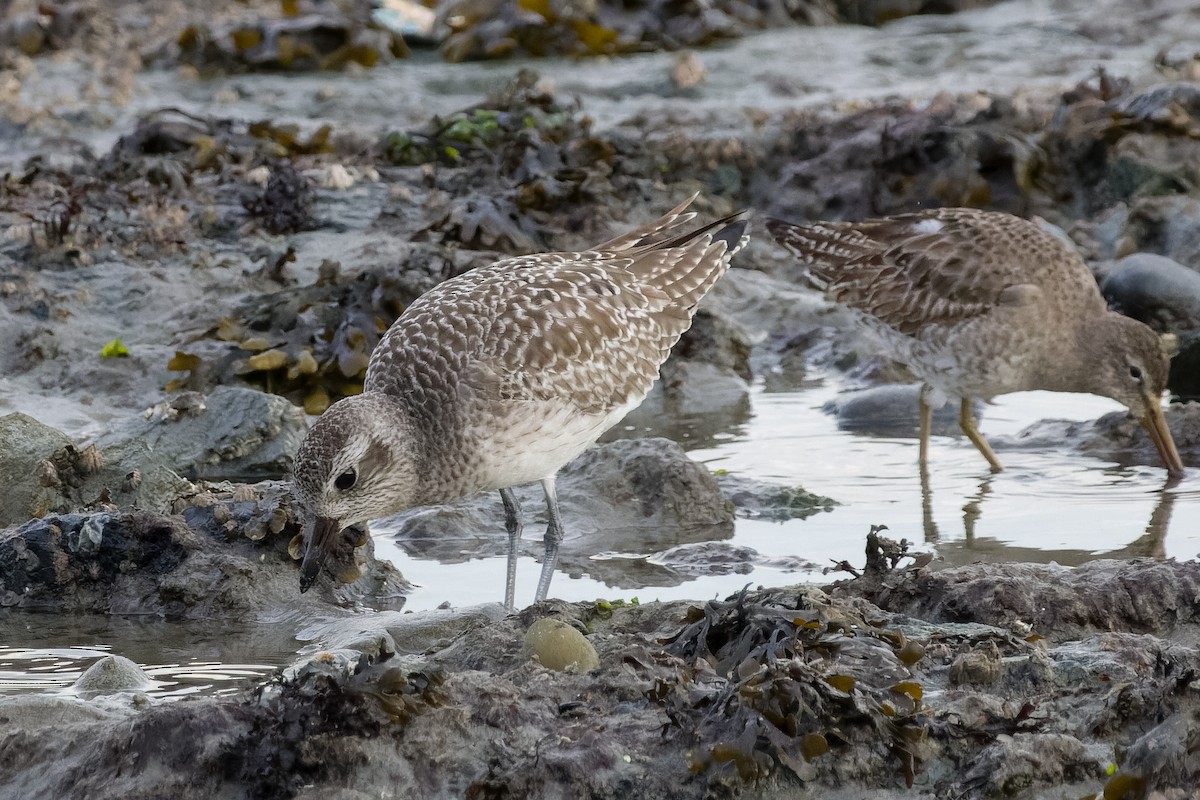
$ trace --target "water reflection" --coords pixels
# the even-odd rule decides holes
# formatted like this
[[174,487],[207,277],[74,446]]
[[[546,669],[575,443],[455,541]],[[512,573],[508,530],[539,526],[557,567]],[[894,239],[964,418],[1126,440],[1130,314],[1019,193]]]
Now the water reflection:
[[1077,548],[1052,548],[1016,545],[993,537],[977,537],[976,528],[984,514],[985,502],[992,493],[996,475],[989,474],[979,482],[976,491],[967,497],[962,507],[962,538],[952,537],[943,542],[932,511],[934,504],[928,471],[923,467],[920,471],[922,503],[922,525],[927,543],[938,545],[937,552],[945,565],[961,565],[985,560],[990,561],[1056,563],[1073,566],[1096,559],[1165,558],[1167,536],[1177,495],[1173,490],[1180,482],[1178,478],[1168,478],[1155,495],[1155,501],[1142,535],[1123,546],[1104,550]]

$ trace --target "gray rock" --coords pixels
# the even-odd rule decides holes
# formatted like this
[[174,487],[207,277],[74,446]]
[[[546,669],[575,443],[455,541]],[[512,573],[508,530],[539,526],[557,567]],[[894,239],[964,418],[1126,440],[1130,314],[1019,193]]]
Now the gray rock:
[[179,474],[194,479],[246,481],[282,477],[290,472],[293,457],[307,427],[303,411],[282,397],[247,388],[224,386],[216,389],[204,399],[202,407],[181,412],[170,404],[157,407],[147,416],[129,418],[115,425],[95,441],[104,450],[126,446],[130,442],[141,442]]
[[1166,257],[1148,253],[1137,253],[1118,260],[1110,270],[1101,287],[1104,297],[1114,309],[1145,323],[1159,331],[1191,330],[1200,328],[1200,274]]
[[[1083,452],[1120,463],[1160,467],[1161,461],[1148,433],[1132,415],[1123,411],[1114,411],[1095,420],[1083,421],[1043,420],[1029,426],[1013,437],[994,437],[992,444],[997,447],[1043,448],[1069,446]],[[1200,402],[1171,403],[1165,410],[1165,416],[1174,441],[1185,465],[1200,465]]]
[[406,582],[390,564],[374,561],[371,543],[355,549],[349,537],[327,567],[341,582],[321,582],[319,591],[299,595],[297,565],[290,546],[300,531],[300,521],[287,489],[278,483],[196,493],[174,517],[137,511],[50,515],[0,533],[0,605],[23,609],[64,613],[153,614],[189,618],[220,618],[225,615],[276,620],[295,618],[336,602],[359,602],[367,600],[386,606],[402,605]]
[[39,475],[38,464],[55,452],[72,444],[66,435],[24,414],[16,413],[0,417],[0,482],[4,489],[0,494],[0,526],[15,524],[49,511],[57,502],[58,498],[53,483],[58,477],[49,474]]
[[[590,574],[604,565],[589,558],[598,551],[651,553],[681,542],[728,538],[733,532],[733,510],[722,495],[716,480],[704,466],[691,460],[678,444],[660,437],[610,442],[591,449],[564,467],[558,475],[558,497],[566,534],[559,560],[563,569]],[[452,563],[476,557],[482,552],[504,553],[507,546],[503,511],[497,493],[485,493],[453,504],[412,509],[392,519],[398,527],[396,539],[404,549],[422,557]],[[521,546],[523,554],[541,555],[541,525],[545,525],[545,505],[539,485],[519,488],[516,493],[524,511],[525,533]],[[474,538],[487,540],[464,547],[464,541]]]
[[663,407],[667,413],[677,417],[715,414],[748,406],[749,383],[731,370],[710,362],[681,360],[668,362],[662,366],[660,383]]
[[671,358],[709,363],[729,371],[746,381],[752,380],[750,357],[752,342],[748,331],[732,317],[706,308],[700,308],[695,315],[691,326],[672,349]]
[[175,474],[141,441],[133,440],[117,443],[103,450],[93,447],[79,449],[64,434],[20,413],[0,417],[0,485],[7,487],[0,495],[0,528],[52,513],[68,513],[93,505],[134,505],[147,510],[167,512],[175,500],[193,490],[192,485]]
[[1168,387],[1171,393],[1186,401],[1200,400],[1200,330],[1178,332],[1178,352],[1172,357],[1168,382]]
[[78,693],[84,696],[90,696],[138,691],[146,688],[152,684],[151,680],[138,664],[127,658],[117,655],[106,655],[90,666],[74,683],[72,688]]
[[[78,698],[65,695],[33,694],[17,694],[13,695],[0,695],[0,736],[13,733],[36,733],[49,730],[62,730],[66,727],[125,718],[116,708],[95,706],[84,702]],[[1,786],[4,778],[0,778]]]
[[[1200,269],[1200,201],[1186,193],[1158,197],[1140,197],[1128,204],[1120,203],[1114,205],[1091,221],[1079,223],[1072,231],[1091,243],[1085,248],[1089,258],[1104,262],[1138,252],[1159,254],[1190,268]],[[1106,270],[1102,263],[1097,270],[1102,273]],[[1200,181],[1200,173],[1195,180]]]
[[801,487],[777,484],[746,477],[735,473],[724,473],[715,476],[723,494],[733,504],[739,517],[780,521],[806,518],[822,511],[829,511],[838,504],[835,500],[808,492]]
[[[840,395],[823,406],[824,412],[836,415],[839,429],[892,437],[917,435],[920,427],[919,408],[920,384],[895,385],[887,384]],[[961,433],[959,426],[959,403],[952,399],[933,411],[932,430],[935,435],[957,435]],[[983,403],[976,402],[972,406],[978,420],[982,414]]]

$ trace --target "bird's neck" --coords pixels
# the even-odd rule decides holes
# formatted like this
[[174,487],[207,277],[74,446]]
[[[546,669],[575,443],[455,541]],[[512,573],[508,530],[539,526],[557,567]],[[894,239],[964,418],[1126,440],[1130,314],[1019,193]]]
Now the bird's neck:
[[1083,392],[1097,394],[1103,375],[1102,365],[1112,346],[1111,323],[1108,317],[1114,312],[1107,312],[1103,315],[1087,319],[1075,328],[1073,335],[1069,334],[1056,341],[1046,343],[1045,356],[1041,361],[1042,370],[1035,388],[1061,392]]

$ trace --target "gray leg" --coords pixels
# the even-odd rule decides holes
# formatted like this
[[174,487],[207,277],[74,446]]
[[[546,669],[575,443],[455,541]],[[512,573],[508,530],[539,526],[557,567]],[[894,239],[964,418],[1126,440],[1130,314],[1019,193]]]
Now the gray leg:
[[510,610],[514,610],[515,589],[517,558],[517,546],[521,536],[522,528],[519,503],[511,488],[500,489],[500,493],[505,509],[505,522],[508,535],[507,574],[505,600],[505,606]]
[[559,545],[563,538],[563,527],[558,505],[555,486],[555,479],[553,475],[540,481],[545,494],[549,521],[544,540],[545,549],[542,568],[535,597],[535,601],[539,602],[546,599],[558,556]]
[[919,433],[919,467],[923,470],[927,469],[928,459],[928,447],[932,424],[932,409],[927,399],[931,388],[927,385],[923,385],[919,393],[920,428]]

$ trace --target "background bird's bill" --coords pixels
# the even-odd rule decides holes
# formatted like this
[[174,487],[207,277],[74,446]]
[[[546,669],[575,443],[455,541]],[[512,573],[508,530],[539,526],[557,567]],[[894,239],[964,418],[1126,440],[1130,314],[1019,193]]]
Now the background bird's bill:
[[315,582],[334,538],[342,529],[337,521],[325,517],[310,516],[305,524],[304,537],[306,547],[300,570],[300,593],[306,592]]
[[1165,467],[1172,478],[1182,477],[1184,473],[1184,466],[1174,443],[1163,412],[1161,407],[1157,402],[1152,402],[1146,415],[1139,420],[1140,424],[1147,430],[1156,448]]

